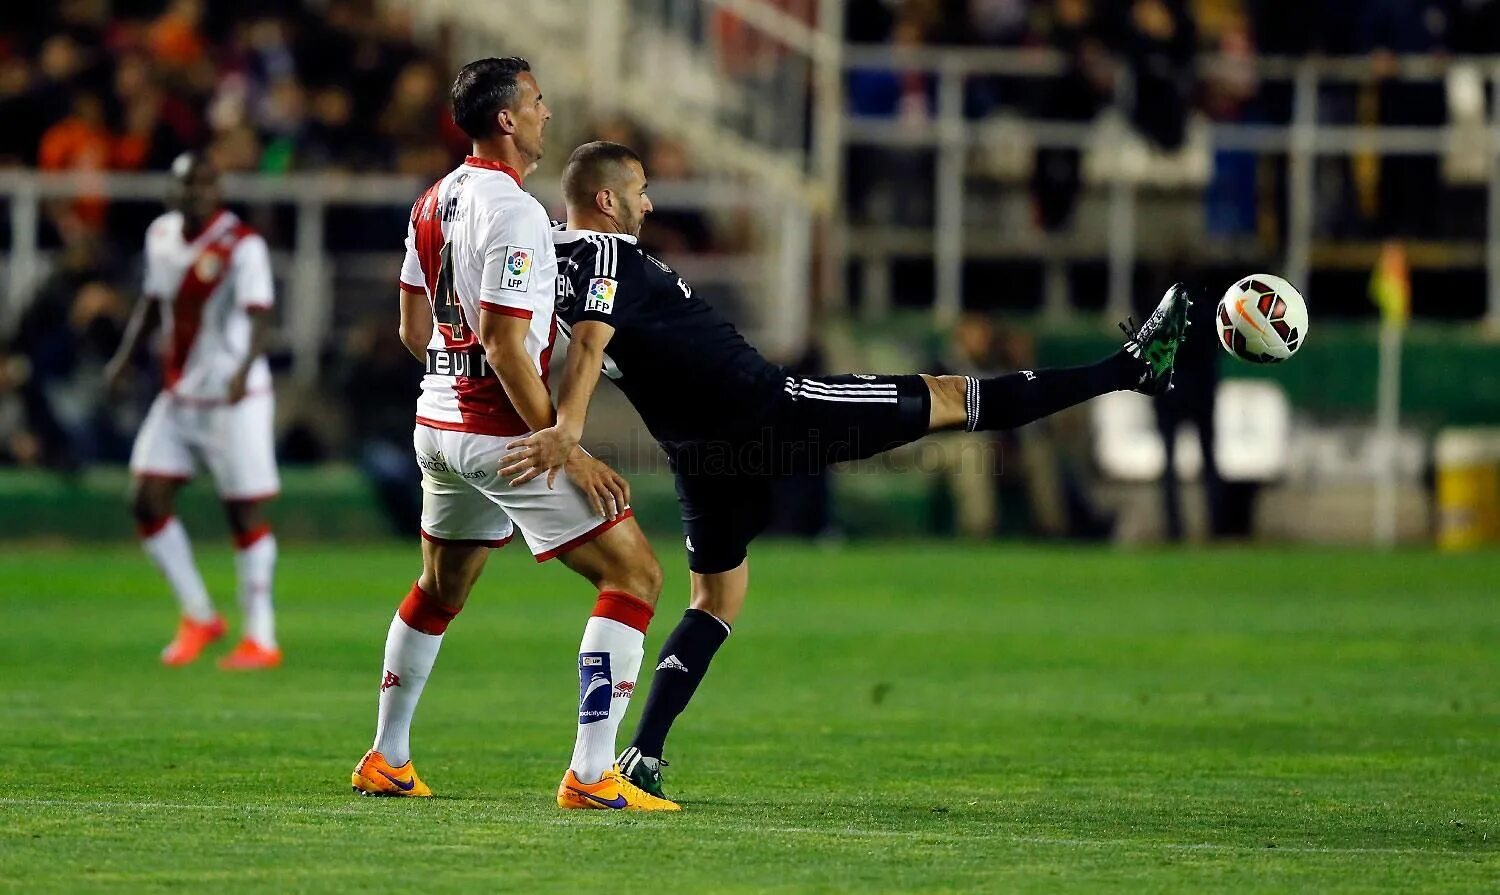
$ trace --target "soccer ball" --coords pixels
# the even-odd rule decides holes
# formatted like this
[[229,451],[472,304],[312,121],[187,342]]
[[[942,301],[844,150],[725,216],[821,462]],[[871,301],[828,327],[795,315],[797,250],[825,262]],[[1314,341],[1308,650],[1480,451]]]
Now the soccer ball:
[[1290,358],[1305,340],[1308,324],[1306,304],[1300,292],[1286,280],[1273,275],[1256,274],[1239,280],[1227,290],[1218,306],[1216,319],[1220,344],[1232,355],[1252,363],[1279,363]]

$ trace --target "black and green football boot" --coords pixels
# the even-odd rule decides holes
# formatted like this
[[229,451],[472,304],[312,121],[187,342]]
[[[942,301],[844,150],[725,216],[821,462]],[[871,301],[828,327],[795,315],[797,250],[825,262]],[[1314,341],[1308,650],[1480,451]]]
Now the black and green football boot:
[[1123,349],[1142,363],[1144,368],[1133,390],[1146,395],[1161,395],[1172,389],[1172,379],[1178,347],[1185,337],[1189,325],[1187,316],[1191,303],[1186,286],[1179,283],[1169,288],[1152,314],[1137,329],[1132,318],[1126,323],[1118,324],[1128,338]]
[[638,749],[629,746],[618,758],[617,764],[630,782],[641,789],[659,798],[667,798],[663,791],[663,777],[660,769],[670,764],[665,760],[642,755]]

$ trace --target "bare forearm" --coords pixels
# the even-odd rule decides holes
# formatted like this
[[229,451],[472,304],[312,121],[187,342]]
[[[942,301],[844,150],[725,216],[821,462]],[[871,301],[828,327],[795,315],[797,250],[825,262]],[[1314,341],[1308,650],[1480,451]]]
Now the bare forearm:
[[510,446],[514,452],[506,457],[507,464],[500,471],[516,486],[545,473],[550,488],[560,469],[571,464],[582,464],[580,468],[569,467],[569,474],[578,483],[604,469],[613,485],[609,490],[613,496],[608,498],[592,486],[584,485],[583,490],[588,493],[596,511],[610,519],[629,502],[629,488],[623,479],[594,460],[579,448],[588,408],[600,374],[605,349],[614,331],[613,327],[598,321],[583,321],[573,328],[560,392],[557,424],[544,430],[533,424],[534,433]]
[[147,296],[141,299],[134,308],[112,362],[116,364],[125,364],[134,356],[142,340],[148,337],[159,326],[160,316],[159,302],[153,297]]
[[498,377],[512,405],[533,432],[553,426],[554,414],[550,394],[537,368],[537,361],[531,357],[526,348],[526,341],[531,323],[530,319],[504,314],[494,314],[481,309],[477,332],[488,362]]
[[431,341],[432,328],[429,324],[423,332],[413,332],[411,328],[403,326],[400,332],[401,341],[411,355],[419,362],[426,363],[427,357],[427,348]]
[[250,344],[245,356],[241,359],[238,372],[242,375],[247,374],[255,360],[265,354],[268,346],[270,329],[270,315],[269,310],[259,310],[250,311],[249,316],[251,323],[251,331]]
[[603,351],[592,346],[574,344],[569,351],[559,396],[557,415],[557,425],[576,441],[582,437],[589,407],[600,376]]
[[602,321],[587,320],[578,322],[572,329],[564,378],[560,388],[558,411],[558,427],[576,443],[582,436],[590,403],[601,373],[606,349],[615,331],[614,327]]
[[553,425],[554,416],[550,393],[531,359],[524,351],[505,348],[494,349],[486,346],[487,360],[497,375],[511,403],[531,430],[537,431]]
[[418,294],[402,289],[400,295],[401,318],[399,328],[399,335],[403,344],[416,360],[425,364],[427,357],[426,352],[432,338],[434,325],[431,308],[425,294]]

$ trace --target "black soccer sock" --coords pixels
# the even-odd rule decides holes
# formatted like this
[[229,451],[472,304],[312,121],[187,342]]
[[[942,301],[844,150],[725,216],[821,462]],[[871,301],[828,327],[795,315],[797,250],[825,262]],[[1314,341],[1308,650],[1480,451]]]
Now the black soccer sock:
[[1102,361],[1086,366],[1022,371],[988,379],[969,378],[967,393],[967,431],[1012,429],[1107,393],[1135,387],[1143,370],[1141,362],[1125,352],[1121,351]]
[[730,632],[729,626],[710,613],[690,608],[662,646],[646,705],[631,746],[645,756],[656,758],[662,757],[666,738],[676,719],[689,703],[707,671],[712,658],[725,641]]

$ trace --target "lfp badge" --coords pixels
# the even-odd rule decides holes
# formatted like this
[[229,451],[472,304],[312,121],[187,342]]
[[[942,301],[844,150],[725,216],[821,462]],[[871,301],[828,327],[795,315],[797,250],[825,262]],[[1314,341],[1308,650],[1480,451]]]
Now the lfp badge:
[[596,312],[606,314],[612,314],[613,303],[617,289],[617,281],[613,279],[604,277],[590,279],[583,310],[587,312]]
[[510,290],[525,290],[529,282],[529,277],[532,267],[532,251],[528,248],[516,246],[507,246],[507,253],[505,265],[505,274],[502,288]]

